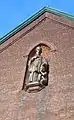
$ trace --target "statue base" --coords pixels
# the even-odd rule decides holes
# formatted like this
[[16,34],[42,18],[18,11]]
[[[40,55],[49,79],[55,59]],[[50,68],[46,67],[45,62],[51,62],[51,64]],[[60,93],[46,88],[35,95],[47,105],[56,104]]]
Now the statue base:
[[37,92],[44,88],[45,87],[41,86],[42,85],[38,82],[31,82],[27,84],[25,90],[30,93],[31,92]]

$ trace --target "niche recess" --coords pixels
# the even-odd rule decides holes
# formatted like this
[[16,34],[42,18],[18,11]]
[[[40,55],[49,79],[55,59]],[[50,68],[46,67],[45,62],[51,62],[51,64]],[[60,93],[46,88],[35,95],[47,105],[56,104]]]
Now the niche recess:
[[[42,43],[39,44],[33,48],[30,52],[28,56],[28,60],[27,61],[25,74],[24,79],[22,90],[23,88],[25,91],[32,92],[37,92],[43,89],[48,85],[49,77],[49,61],[50,57],[51,47],[48,46]],[[44,73],[39,72],[38,74],[42,75],[41,77],[45,80],[47,80],[45,84],[44,82],[44,84],[37,81],[30,82],[29,79],[30,74],[29,69],[29,62],[36,54],[36,48],[39,47],[42,49],[41,53],[41,57],[42,59],[47,61],[46,65],[47,63],[46,67],[46,71],[45,72],[47,73],[42,72]],[[44,75],[46,75],[46,76],[42,76]],[[44,65],[44,60],[43,63]]]

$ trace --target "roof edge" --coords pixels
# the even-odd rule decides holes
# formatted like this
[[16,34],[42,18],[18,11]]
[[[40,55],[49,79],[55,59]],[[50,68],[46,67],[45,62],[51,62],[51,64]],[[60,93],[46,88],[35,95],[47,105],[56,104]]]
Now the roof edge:
[[61,11],[57,9],[50,7],[47,6],[46,8],[45,6],[46,12],[52,13],[57,15],[66,17],[71,20],[74,20],[74,15],[70,14],[66,13],[68,12]]
[[0,39],[0,45],[10,38],[11,37],[21,30],[28,25],[34,21],[39,17],[46,12],[52,13],[60,16],[63,16],[71,20],[74,20],[74,15],[73,15],[66,13],[63,12],[50,7],[47,7],[47,6],[43,8],[37,12],[25,21],[19,25],[11,31],[5,35],[1,38]]

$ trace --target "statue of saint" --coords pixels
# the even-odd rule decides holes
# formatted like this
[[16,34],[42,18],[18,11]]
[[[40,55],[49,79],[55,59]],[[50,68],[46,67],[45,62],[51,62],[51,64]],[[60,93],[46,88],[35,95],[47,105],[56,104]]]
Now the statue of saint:
[[42,50],[41,46],[37,46],[39,47],[36,47],[36,52],[34,56],[30,59],[28,63],[29,77],[29,82],[28,80],[29,84],[31,82],[38,82],[42,85],[45,85],[47,83],[48,75],[48,64],[46,59],[41,56]]

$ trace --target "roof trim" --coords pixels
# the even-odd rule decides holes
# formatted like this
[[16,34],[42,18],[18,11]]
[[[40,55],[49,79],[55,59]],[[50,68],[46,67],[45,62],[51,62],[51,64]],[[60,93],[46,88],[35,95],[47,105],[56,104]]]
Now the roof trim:
[[1,38],[0,39],[0,45],[10,38],[11,37],[17,33],[25,27],[34,21],[39,17],[46,12],[52,13],[59,16],[63,16],[69,19],[74,21],[74,15],[71,15],[67,13],[65,13],[61,11],[55,9],[53,8],[45,7],[43,8],[39,11],[33,15],[28,19],[19,25],[14,29]]

